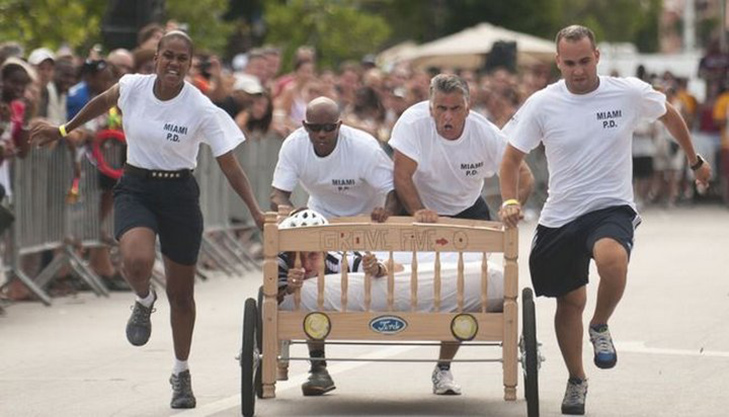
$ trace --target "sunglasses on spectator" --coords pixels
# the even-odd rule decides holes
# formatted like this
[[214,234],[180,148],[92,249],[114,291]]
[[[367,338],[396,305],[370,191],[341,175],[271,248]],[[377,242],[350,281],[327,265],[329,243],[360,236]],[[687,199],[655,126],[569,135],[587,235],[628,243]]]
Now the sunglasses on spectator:
[[303,124],[307,129],[313,132],[318,132],[323,131],[328,133],[333,131],[338,128],[339,122],[335,123],[323,124],[315,124],[309,123],[304,121]]
[[107,61],[103,60],[86,60],[82,67],[82,74],[95,74],[106,69],[108,65]]

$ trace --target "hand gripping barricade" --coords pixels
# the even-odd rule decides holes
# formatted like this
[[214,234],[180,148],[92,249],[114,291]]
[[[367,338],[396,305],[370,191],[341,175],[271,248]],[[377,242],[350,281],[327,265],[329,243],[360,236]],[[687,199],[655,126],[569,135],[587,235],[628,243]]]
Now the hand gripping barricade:
[[[462,346],[494,346],[502,348],[500,357],[492,359],[458,360],[452,362],[502,362],[504,399],[511,402],[517,399],[518,362],[522,364],[528,416],[538,416],[538,369],[541,360],[536,337],[535,308],[531,289],[525,288],[522,293],[522,333],[519,339],[518,320],[518,229],[504,229],[501,223],[441,218],[435,224],[415,223],[411,217],[391,217],[384,223],[375,223],[364,217],[338,218],[303,226],[301,212],[287,218],[281,213],[267,213],[264,234],[263,288],[258,300],[250,298],[245,301],[241,355],[241,406],[243,416],[253,416],[255,409],[255,398],[274,398],[278,366],[285,366],[289,360],[310,360],[306,358],[290,357],[286,349],[280,349],[282,342],[303,343],[307,340],[320,340],[329,345],[358,343],[368,345],[411,344],[431,346],[444,341],[461,342]],[[278,302],[278,253],[294,252],[294,267],[302,265],[298,252],[379,252],[387,265],[387,276],[376,279],[364,273],[347,272],[347,256],[343,256],[342,273],[324,275],[324,256],[320,257],[319,275]],[[487,259],[487,254],[502,254],[503,268]],[[395,272],[395,260],[407,264],[402,272]],[[349,360],[345,358],[327,357],[327,361]],[[411,359],[404,361],[431,362],[436,360]]]

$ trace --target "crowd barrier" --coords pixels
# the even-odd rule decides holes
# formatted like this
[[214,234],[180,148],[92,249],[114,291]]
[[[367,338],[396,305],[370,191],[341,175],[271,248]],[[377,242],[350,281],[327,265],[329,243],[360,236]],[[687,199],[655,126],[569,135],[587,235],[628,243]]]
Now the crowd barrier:
[[[3,266],[8,279],[19,279],[44,305],[51,305],[52,301],[46,287],[64,268],[82,280],[99,296],[108,296],[109,292],[102,280],[79,254],[81,249],[106,246],[113,243],[113,223],[111,215],[102,223],[100,217],[101,190],[98,169],[85,157],[77,158],[65,144],[60,143],[55,146],[33,149],[25,159],[16,159],[11,162],[12,194],[9,199],[15,219],[6,237]],[[246,270],[261,269],[258,263],[235,235],[236,231],[255,228],[250,222],[234,225],[230,221],[229,199],[241,200],[233,192],[208,147],[202,146],[195,176],[201,189],[200,202],[205,224],[200,261],[231,275],[239,274]],[[52,260],[33,276],[23,269],[25,259],[48,251],[53,253]],[[164,286],[162,268],[155,267],[153,279]],[[206,279],[205,273],[201,270],[198,277]],[[107,161],[113,160],[114,155],[107,155]],[[158,250],[158,260],[162,259]]]

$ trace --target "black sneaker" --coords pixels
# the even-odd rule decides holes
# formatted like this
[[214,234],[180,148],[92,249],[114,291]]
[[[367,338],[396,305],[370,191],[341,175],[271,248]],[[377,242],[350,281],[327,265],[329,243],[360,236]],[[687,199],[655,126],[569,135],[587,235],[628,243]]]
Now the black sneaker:
[[153,304],[148,308],[136,301],[132,309],[132,313],[127,323],[126,330],[126,335],[129,342],[135,346],[141,346],[147,343],[151,334],[151,323],[150,316],[155,310],[153,306],[157,298],[156,292],[152,289],[150,289],[154,298]]
[[318,396],[335,389],[336,388],[332,379],[325,367],[319,367],[311,370],[308,380],[301,385],[303,396]]
[[191,384],[191,378],[190,371],[186,370],[176,375],[172,374],[169,381],[172,387],[173,392],[170,406],[174,409],[187,409],[196,407],[196,399],[192,391]]
[[569,378],[561,408],[562,414],[571,415],[585,415],[585,402],[588,385],[586,379],[574,378]]

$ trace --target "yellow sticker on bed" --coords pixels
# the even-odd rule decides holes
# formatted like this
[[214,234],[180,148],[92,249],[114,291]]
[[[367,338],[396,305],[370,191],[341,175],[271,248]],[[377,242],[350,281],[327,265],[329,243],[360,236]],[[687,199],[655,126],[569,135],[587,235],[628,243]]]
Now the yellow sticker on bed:
[[452,335],[461,341],[470,341],[475,337],[478,331],[478,323],[474,316],[467,314],[459,314],[452,319],[451,326]]
[[318,312],[313,312],[306,315],[303,323],[304,331],[309,338],[315,340],[324,340],[329,334],[331,330],[331,323],[330,319],[326,314]]
[[379,316],[371,320],[369,324],[370,329],[375,332],[386,335],[393,335],[401,332],[406,329],[408,325],[406,321],[398,316],[390,315],[382,315],[384,316]]

